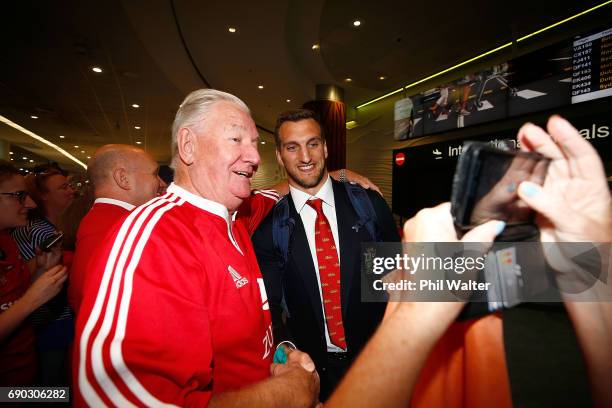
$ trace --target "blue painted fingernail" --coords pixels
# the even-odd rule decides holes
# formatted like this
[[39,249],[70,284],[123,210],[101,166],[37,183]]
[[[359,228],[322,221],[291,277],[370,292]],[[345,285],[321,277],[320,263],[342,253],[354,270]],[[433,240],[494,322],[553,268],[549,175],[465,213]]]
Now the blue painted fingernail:
[[515,182],[510,182],[507,187],[507,191],[510,193],[512,193],[516,191],[517,186]]
[[495,235],[497,236],[498,235],[505,229],[506,224],[507,223],[503,221],[499,221],[496,227],[496,231]]
[[526,182],[522,184],[521,188],[524,194],[529,197],[532,197],[536,195],[540,192],[541,188],[535,184],[527,182]]
[[274,363],[279,364],[285,364],[287,361],[287,356],[285,351],[283,347],[279,347],[274,354],[273,361]]

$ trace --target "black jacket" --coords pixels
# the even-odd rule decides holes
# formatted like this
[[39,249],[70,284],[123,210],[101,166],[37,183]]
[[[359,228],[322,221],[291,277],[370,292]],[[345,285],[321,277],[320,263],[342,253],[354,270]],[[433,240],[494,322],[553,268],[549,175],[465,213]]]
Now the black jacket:
[[[263,275],[273,320],[275,341],[292,340],[300,350],[309,354],[319,369],[326,365],[326,345],[322,307],[315,270],[303,224],[292,200],[289,195],[290,216],[296,221],[290,241],[290,252],[286,267],[281,271],[280,256],[274,247],[272,235],[273,210],[262,223],[253,236],[253,242],[261,271]],[[373,333],[382,318],[386,304],[381,303],[361,303],[361,243],[373,241],[365,228],[356,231],[352,228],[358,219],[344,187],[332,179],[340,247],[341,281],[341,299],[342,313],[348,352],[354,357],[363,347]],[[378,193],[368,190],[368,195],[376,212],[383,242],[398,242],[399,238],[396,226],[386,202]],[[283,288],[289,316],[283,323],[281,303]]]

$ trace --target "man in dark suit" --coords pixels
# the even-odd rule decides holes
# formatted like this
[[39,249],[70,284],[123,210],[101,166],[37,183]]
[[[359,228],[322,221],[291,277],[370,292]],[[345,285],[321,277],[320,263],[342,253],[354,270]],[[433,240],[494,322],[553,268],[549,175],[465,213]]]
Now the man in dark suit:
[[[294,225],[288,244],[289,254],[285,261],[273,239],[274,211],[266,218],[252,238],[265,283],[272,315],[276,341],[290,340],[300,349],[311,356],[321,377],[321,402],[329,396],[349,366],[376,328],[384,313],[385,303],[361,303],[361,243],[374,241],[367,228],[360,228],[356,225],[360,218],[351,201],[344,185],[331,179],[326,168],[327,148],[322,130],[313,112],[305,109],[281,113],[275,128],[276,154],[279,162],[287,171],[290,188],[288,198],[289,216]],[[376,225],[381,241],[400,241],[389,207],[378,193],[369,190],[362,196],[370,201],[376,214]]]

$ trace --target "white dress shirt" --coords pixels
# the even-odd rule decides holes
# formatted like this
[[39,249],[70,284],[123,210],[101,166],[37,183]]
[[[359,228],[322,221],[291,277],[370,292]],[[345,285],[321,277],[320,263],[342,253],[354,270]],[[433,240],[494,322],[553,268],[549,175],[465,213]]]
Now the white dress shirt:
[[301,218],[305,230],[308,243],[316,274],[321,302],[322,312],[324,323],[326,343],[328,352],[343,352],[344,350],[332,344],[329,336],[323,303],[321,284],[316,250],[315,231],[315,224],[317,213],[311,206],[306,204],[307,201],[317,198],[323,200],[322,209],[329,223],[335,243],[338,259],[340,262],[340,246],[334,196],[331,179],[328,176],[327,180],[314,196],[304,192],[292,186],[289,187],[291,196],[297,211]]

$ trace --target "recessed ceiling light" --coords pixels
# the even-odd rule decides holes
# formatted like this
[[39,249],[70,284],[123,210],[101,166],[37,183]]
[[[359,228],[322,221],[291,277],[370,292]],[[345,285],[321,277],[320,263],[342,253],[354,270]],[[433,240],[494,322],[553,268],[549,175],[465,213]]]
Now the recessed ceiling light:
[[137,142],[135,143],[139,145],[143,143],[140,141],[136,141]]
[[33,119],[38,119],[38,116],[33,115],[29,116]]
[[73,145],[75,146],[73,147],[78,149],[80,147],[77,145]]
[[23,168],[19,168],[20,172],[21,171],[25,170]]
[[80,150],[82,151],[80,152],[84,154],[86,152],[84,150]]
[[377,79],[381,80],[385,80],[386,78],[386,76],[382,76],[382,75]]
[[312,50],[318,50],[320,49],[320,45],[318,44],[313,44],[312,46]]
[[10,161],[14,161],[13,157],[12,159],[11,157]]
[[102,73],[102,69],[99,67],[93,67],[92,70],[93,72],[98,73]]
[[134,126],[134,129],[139,130],[142,128],[139,126]]
[[132,104],[131,106],[134,108],[138,108],[141,106],[138,104]]
[[258,89],[262,89],[265,87],[262,85],[258,85]]
[[23,160],[27,160],[28,158],[24,156],[25,157],[22,157]]
[[259,142],[263,145],[264,145],[267,143],[264,141]]
[[66,137],[64,135],[60,135],[59,137],[60,139],[64,139]]
[[10,150],[9,154],[12,155],[15,153],[11,151]]
[[353,26],[358,27],[361,25],[361,21],[360,20],[356,20],[354,21],[353,22]]
[[91,159],[91,156],[87,156],[87,159]]
[[234,27],[229,27],[228,30],[230,33],[234,33],[238,30]]
[[31,159],[30,158],[29,162],[32,163],[35,161]]
[[291,99],[286,99],[286,102],[289,103],[291,102]]
[[346,77],[345,82],[352,82],[352,78],[347,78]]

